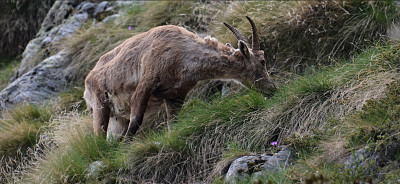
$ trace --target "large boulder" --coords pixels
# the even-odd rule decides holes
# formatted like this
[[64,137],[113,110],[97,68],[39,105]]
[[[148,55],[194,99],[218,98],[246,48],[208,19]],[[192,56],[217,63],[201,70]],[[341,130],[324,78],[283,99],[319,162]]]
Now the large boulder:
[[64,64],[69,62],[70,58],[66,57],[68,53],[64,49],[56,54],[46,59],[38,65],[8,85],[0,94],[0,109],[6,109],[10,108],[15,104],[23,102],[27,102],[36,104],[40,104],[42,101],[55,93],[67,85],[67,82],[63,76]]
[[[65,72],[65,69],[71,61],[69,50],[62,50],[57,52],[51,56],[49,50],[54,42],[59,42],[68,38],[73,37],[76,32],[87,22],[92,19],[96,24],[96,16],[106,12],[114,12],[114,7],[119,3],[110,2],[106,1],[98,3],[73,1],[62,1],[60,0],[55,2],[47,14],[37,35],[37,37],[29,42],[23,54],[20,67],[16,72],[9,85],[0,92],[0,110],[10,108],[15,104],[25,102],[39,104],[53,96],[68,85],[69,73]],[[111,13],[106,14],[111,16]]]
[[111,12],[113,9],[110,7],[114,7],[112,2],[105,1],[100,3],[84,2],[78,4],[74,1],[56,1],[48,13],[43,22],[41,28],[37,34],[36,38],[30,41],[27,46],[23,53],[22,58],[21,65],[15,74],[12,80],[16,79],[31,69],[36,66],[38,61],[34,59],[39,53],[40,49],[46,49],[52,46],[53,42],[58,42],[62,40],[73,36],[76,31],[80,29],[85,22],[90,18],[94,18],[98,15],[105,12]]

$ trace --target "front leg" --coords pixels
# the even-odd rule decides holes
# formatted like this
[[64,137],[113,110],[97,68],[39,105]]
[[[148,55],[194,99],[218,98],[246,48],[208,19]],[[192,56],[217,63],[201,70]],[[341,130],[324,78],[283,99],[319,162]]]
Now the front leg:
[[110,106],[107,101],[105,97],[100,95],[98,95],[94,98],[96,98],[96,102],[92,108],[93,110],[93,123],[94,131],[96,135],[101,135],[107,132],[110,115],[111,110]]
[[142,123],[144,114],[146,110],[148,102],[152,92],[154,83],[150,82],[139,82],[139,83],[131,99],[131,107],[130,120],[127,132],[126,131],[125,138],[128,139],[132,137],[137,131]]

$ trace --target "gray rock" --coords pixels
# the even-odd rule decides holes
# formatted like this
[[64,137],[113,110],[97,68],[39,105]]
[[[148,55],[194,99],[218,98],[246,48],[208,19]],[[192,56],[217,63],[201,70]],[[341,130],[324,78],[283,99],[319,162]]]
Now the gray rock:
[[89,15],[93,15],[95,12],[97,4],[90,2],[82,2],[79,6],[78,4],[77,10],[81,13],[88,13]]
[[[27,45],[22,55],[22,58],[20,68],[16,71],[14,75],[10,81],[13,81],[23,74],[31,68],[32,68],[34,64],[29,61],[32,61],[35,56],[42,48],[42,43],[44,40],[44,38],[43,37],[39,37],[30,41]],[[48,42],[47,39],[46,42]]]
[[[110,2],[106,1],[104,1],[100,3],[96,6],[94,13],[94,15],[96,15],[103,12],[108,11],[110,11],[114,9],[111,9],[116,6],[113,6]],[[109,8],[109,7],[113,7],[111,8]]]
[[120,16],[120,14],[116,14],[108,16],[101,21],[101,23],[106,23],[116,21]]
[[352,154],[349,156],[347,158],[344,164],[345,165],[345,169],[353,168],[354,170],[356,167],[357,166],[365,166],[365,162],[370,155],[366,149],[360,149],[355,152],[354,155]]
[[13,81],[27,72],[34,67],[38,63],[32,63],[34,57],[38,54],[41,49],[45,48],[51,44],[51,42],[62,39],[66,35],[72,33],[72,31],[64,32],[60,30],[60,26],[62,26],[66,18],[70,18],[70,13],[73,9],[73,6],[67,1],[56,1],[52,7],[47,14],[44,20],[38,33],[36,38],[30,41],[27,46],[23,53],[20,68],[16,72],[14,76],[10,81]]
[[126,131],[126,127],[128,126],[129,121],[128,121],[125,119],[112,116],[109,121],[107,132],[107,141],[116,141],[121,140],[121,139]]
[[266,162],[260,167],[264,170],[274,170],[281,169],[283,165],[284,168],[285,167],[287,166],[290,159],[292,155],[291,156],[291,152],[288,148],[284,148],[284,149],[280,151],[272,156],[270,156],[263,154],[262,157],[266,158]]
[[64,49],[56,54],[46,59],[34,68],[20,77],[16,80],[11,83],[4,89],[0,93],[0,109],[9,109],[14,105],[23,102],[27,102],[37,104],[41,104],[43,100],[47,99],[66,86],[68,83],[63,76],[64,66],[65,64],[70,62],[70,58],[67,57],[67,53]]
[[[39,62],[34,60],[42,49],[49,49],[54,42],[59,42],[74,35],[89,18],[108,9],[116,4],[112,2],[103,2],[99,3],[83,2],[76,6],[76,11],[72,1],[60,1],[56,1],[46,16],[38,33],[36,38],[30,41],[23,53],[20,67],[15,73],[8,86],[0,92],[0,109],[7,109],[18,103],[25,102],[39,104],[53,96],[68,84],[67,79],[69,75],[64,68],[71,60],[67,57],[69,54],[67,50],[63,50],[54,55],[47,58]],[[117,15],[104,21],[111,21],[119,16]]]
[[47,14],[41,25],[41,27],[36,36],[40,36],[44,34],[49,31],[49,30],[55,26],[59,25],[66,19],[70,16],[72,11],[74,8],[70,2],[66,1],[60,1],[60,0],[55,2]]
[[29,42],[23,54],[20,67],[14,76],[10,81],[13,81],[34,67],[36,63],[31,63],[34,57],[38,54],[40,50],[51,46],[53,42],[58,42],[66,38],[70,37],[79,30],[82,26],[89,18],[93,17],[97,14],[103,12],[106,8],[111,6],[113,2],[102,2],[98,4],[89,2],[83,2],[79,4],[76,8],[77,9],[76,13],[72,13],[74,9],[71,2],[67,1],[56,1],[46,16],[38,33],[36,38]]
[[106,166],[103,161],[96,161],[94,162],[88,166],[89,167],[85,170],[86,176],[86,178],[91,179],[95,179],[99,177],[103,168],[107,167]]
[[250,169],[255,166],[260,164],[261,163],[266,161],[260,156],[244,156],[242,157],[237,159],[233,161],[229,168],[228,172],[227,172],[225,177],[225,181],[232,182],[234,182],[234,179],[238,177],[241,177],[248,176],[249,172]]
[[256,174],[266,170],[278,170],[282,168],[287,167],[290,161],[291,157],[291,153],[290,149],[286,147],[277,153],[271,156],[266,154],[260,155],[244,156],[233,161],[230,166],[228,171],[225,176],[225,181],[228,183],[235,183],[235,179],[239,178],[243,178],[252,174]]
[[356,151],[352,154],[347,157],[344,162],[344,168],[347,169],[355,174],[360,171],[367,175],[372,173],[376,169],[381,161],[385,159],[381,155],[381,153],[376,153],[372,154],[369,150],[368,152],[368,147],[364,148]]
[[116,6],[128,6],[133,5],[144,4],[147,2],[145,1],[127,1],[122,0],[118,1],[114,1],[116,2]]

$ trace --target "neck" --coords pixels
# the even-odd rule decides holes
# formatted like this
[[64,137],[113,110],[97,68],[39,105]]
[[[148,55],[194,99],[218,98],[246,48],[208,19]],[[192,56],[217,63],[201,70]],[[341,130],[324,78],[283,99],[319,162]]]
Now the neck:
[[198,52],[195,57],[189,57],[191,61],[187,63],[186,68],[186,72],[185,78],[189,79],[192,81],[196,81],[212,79],[224,79],[233,78],[240,79],[240,74],[244,69],[245,65],[242,59],[237,59],[243,57],[240,53],[236,52],[232,47],[228,47],[212,38],[207,37],[203,40],[205,41],[202,50]]
[[214,56],[210,57],[206,57],[202,58],[201,62],[199,62],[200,76],[199,80],[218,79],[240,78],[240,74],[244,69],[244,65],[242,61],[239,61],[235,55],[227,55],[223,53],[216,53]]

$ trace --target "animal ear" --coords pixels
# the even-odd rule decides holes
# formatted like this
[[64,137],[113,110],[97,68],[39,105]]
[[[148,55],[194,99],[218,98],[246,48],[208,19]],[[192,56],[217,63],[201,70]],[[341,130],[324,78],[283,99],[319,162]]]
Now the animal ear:
[[244,41],[240,40],[239,41],[238,46],[240,50],[240,51],[248,60],[250,57],[250,53],[247,45]]

